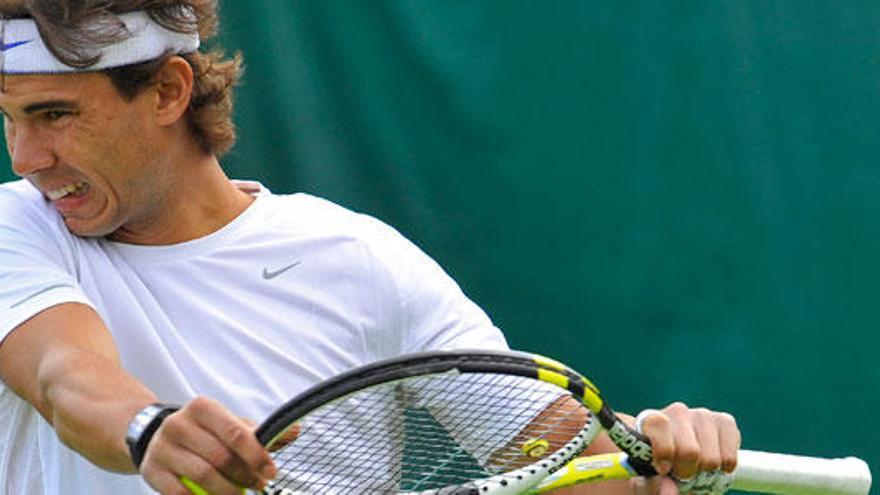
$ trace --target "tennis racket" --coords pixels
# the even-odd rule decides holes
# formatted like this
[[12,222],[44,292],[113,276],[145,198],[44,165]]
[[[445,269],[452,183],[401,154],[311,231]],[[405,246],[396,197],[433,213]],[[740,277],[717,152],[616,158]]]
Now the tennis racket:
[[[452,351],[414,354],[370,364],[322,382],[286,403],[260,426],[255,435],[274,457],[279,474],[262,493],[271,495],[377,493],[398,493],[447,495],[540,493],[575,484],[653,475],[651,445],[645,437],[620,420],[589,380],[561,363],[539,356],[520,352]],[[857,459],[829,460],[741,451],[736,472],[720,478],[726,487],[766,493],[867,495],[872,479],[865,463]],[[576,457],[603,428],[623,453],[602,456]]]

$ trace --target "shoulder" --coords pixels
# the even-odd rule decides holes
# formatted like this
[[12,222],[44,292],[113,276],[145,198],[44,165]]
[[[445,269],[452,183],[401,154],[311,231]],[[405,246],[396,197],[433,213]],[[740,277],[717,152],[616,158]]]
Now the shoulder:
[[0,245],[8,256],[14,253],[26,255],[30,258],[51,260],[56,263],[63,259],[69,261],[81,250],[83,245],[95,240],[80,238],[71,233],[66,226],[62,217],[57,211],[43,196],[39,191],[25,180],[0,184]]
[[0,184],[0,226],[28,232],[41,231],[56,231],[59,227],[66,232],[61,216],[45,199],[40,192],[24,179]]
[[28,182],[24,180],[11,181],[13,182],[0,183],[0,203],[5,209],[0,210],[0,214],[5,213],[7,208],[16,206],[38,208],[40,202],[46,203],[39,191]]
[[410,279],[423,280],[437,274],[442,274],[442,270],[426,253],[393,227],[370,215],[357,212],[322,198],[302,193],[287,195],[272,195],[267,198],[274,204],[264,209],[268,212],[263,225],[255,227],[261,229],[270,228],[283,229],[286,235],[308,241],[309,246],[317,246],[327,256],[333,255],[338,263],[345,259],[353,266],[346,267],[351,270],[365,269],[377,280],[390,282],[396,287],[409,285]]
[[395,229],[382,221],[370,215],[357,212],[326,199],[304,193],[297,193],[288,195],[270,195],[267,199],[272,205],[267,209],[268,217],[289,227],[298,233],[306,235],[321,234],[341,237],[370,244],[390,242],[406,242],[405,238]]

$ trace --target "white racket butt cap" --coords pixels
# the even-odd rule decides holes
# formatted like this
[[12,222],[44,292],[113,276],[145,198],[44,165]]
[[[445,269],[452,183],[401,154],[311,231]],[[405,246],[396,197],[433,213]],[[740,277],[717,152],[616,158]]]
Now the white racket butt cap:
[[830,459],[740,450],[738,466],[733,476],[733,488],[763,493],[813,495],[868,495],[872,480],[870,469],[865,461],[854,457]]

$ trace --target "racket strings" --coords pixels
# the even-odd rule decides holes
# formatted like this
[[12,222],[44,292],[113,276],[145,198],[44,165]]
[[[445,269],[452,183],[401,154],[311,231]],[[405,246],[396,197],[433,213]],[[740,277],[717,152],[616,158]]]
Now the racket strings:
[[588,412],[570,396],[565,395],[558,398],[536,417],[531,419],[525,429],[519,432],[507,446],[493,454],[492,462],[497,471],[509,471],[515,468],[520,468],[549,453],[557,451],[581,432],[590,419]]
[[551,454],[580,433],[589,419],[584,409],[559,388],[533,379],[488,373],[443,374],[415,377],[381,384],[357,391],[314,410],[299,421],[300,430],[297,438],[272,453],[280,473],[266,492],[272,494],[295,493],[393,493],[437,490],[461,485],[499,473],[504,473],[535,462]]

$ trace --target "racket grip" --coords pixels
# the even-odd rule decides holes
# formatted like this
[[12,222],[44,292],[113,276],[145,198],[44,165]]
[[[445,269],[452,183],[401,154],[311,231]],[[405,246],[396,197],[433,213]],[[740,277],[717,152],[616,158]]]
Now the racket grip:
[[775,494],[822,495],[868,495],[872,480],[870,470],[866,462],[854,457],[830,459],[744,450],[740,450],[738,456],[738,464],[733,476],[731,487],[738,490]]

